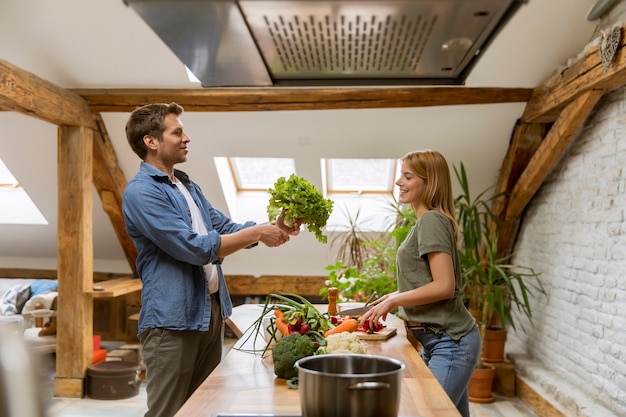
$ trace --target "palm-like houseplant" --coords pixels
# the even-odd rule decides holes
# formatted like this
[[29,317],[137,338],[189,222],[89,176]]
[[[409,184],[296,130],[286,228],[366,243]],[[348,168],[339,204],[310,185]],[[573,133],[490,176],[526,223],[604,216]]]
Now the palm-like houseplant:
[[390,214],[394,220],[386,231],[369,235],[361,231],[358,211],[353,215],[346,213],[349,220],[349,227],[347,231],[334,237],[331,241],[331,245],[336,246],[338,255],[335,263],[325,267],[329,272],[329,279],[326,287],[321,289],[320,294],[326,298],[328,287],[336,287],[339,291],[341,301],[361,301],[373,293],[384,294],[395,291],[397,287],[396,276],[396,257],[397,249],[406,237],[410,229],[416,220],[414,211],[409,207],[403,207],[395,198],[390,205]]
[[[485,335],[495,316],[503,329],[509,325],[515,330],[515,322],[512,312],[513,307],[531,320],[532,318],[530,299],[535,293],[546,294],[539,278],[539,273],[528,267],[510,264],[513,254],[498,254],[498,219],[490,209],[490,204],[498,195],[487,198],[487,189],[472,200],[469,189],[469,184],[464,166],[461,162],[459,170],[455,165],[454,170],[462,192],[455,200],[457,219],[461,233],[459,249],[465,292],[469,308],[474,314],[480,329],[482,345],[484,349]],[[482,366],[481,359],[478,366]]]

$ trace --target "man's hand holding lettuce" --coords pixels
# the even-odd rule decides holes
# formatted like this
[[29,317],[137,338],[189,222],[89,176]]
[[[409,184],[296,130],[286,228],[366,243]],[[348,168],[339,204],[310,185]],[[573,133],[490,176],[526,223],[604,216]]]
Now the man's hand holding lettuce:
[[293,174],[288,179],[281,177],[275,182],[274,187],[268,190],[271,196],[267,208],[267,212],[271,222],[285,210],[285,216],[283,222],[286,226],[291,227],[295,219],[299,219],[300,223],[306,224],[309,231],[315,233],[317,240],[323,243],[327,243],[327,236],[323,235],[322,229],[326,224],[333,208],[333,201],[329,199],[324,199],[322,193],[306,180]]

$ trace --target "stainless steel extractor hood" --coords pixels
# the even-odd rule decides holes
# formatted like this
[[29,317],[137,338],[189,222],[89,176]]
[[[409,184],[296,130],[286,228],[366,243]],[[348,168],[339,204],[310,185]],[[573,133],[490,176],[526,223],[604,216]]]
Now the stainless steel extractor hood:
[[125,0],[206,87],[354,86],[361,85],[462,85],[486,47],[508,20],[526,0],[354,0],[321,1],[311,0],[253,0],[235,1],[213,0]]

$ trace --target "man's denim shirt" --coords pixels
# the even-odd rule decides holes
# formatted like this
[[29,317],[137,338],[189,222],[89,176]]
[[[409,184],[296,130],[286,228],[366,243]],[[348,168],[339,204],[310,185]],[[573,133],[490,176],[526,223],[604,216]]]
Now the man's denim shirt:
[[216,264],[219,277],[219,296],[223,321],[232,314],[232,304],[220,264],[222,260],[217,254],[221,241],[221,234],[228,234],[256,224],[251,221],[241,225],[233,222],[209,203],[198,185],[191,181],[184,172],[175,169],[174,174],[188,189],[203,216],[208,235],[200,236],[192,230],[190,210],[185,198],[175,184],[171,183],[167,174],[142,161],[139,173],[127,184],[123,198],[122,209],[128,235],[132,238],[138,252],[136,265],[138,274],[142,281],[142,304],[138,325],[138,335],[150,328],[163,328],[173,330],[207,330],[211,319],[211,301],[208,295],[208,287],[203,265],[210,263]]

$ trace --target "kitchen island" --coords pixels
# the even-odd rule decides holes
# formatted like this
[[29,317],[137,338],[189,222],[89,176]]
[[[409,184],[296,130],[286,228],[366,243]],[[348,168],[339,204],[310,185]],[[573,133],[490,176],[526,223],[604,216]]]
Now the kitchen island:
[[[246,304],[235,308],[228,324],[243,335],[220,364],[203,383],[177,413],[175,417],[210,417],[216,414],[244,414],[250,416],[256,414],[292,416],[301,416],[299,391],[288,388],[285,380],[274,376],[271,354],[260,357],[264,344],[262,335],[255,339],[251,332],[250,326],[261,314],[263,306],[256,304]],[[367,347],[368,354],[385,356],[401,360],[407,366],[403,372],[399,416],[448,417],[458,417],[459,413],[412,345],[407,340],[403,322],[391,314],[386,321],[387,326],[397,328],[397,335],[386,340],[364,341]],[[319,309],[326,308],[320,304]]]

